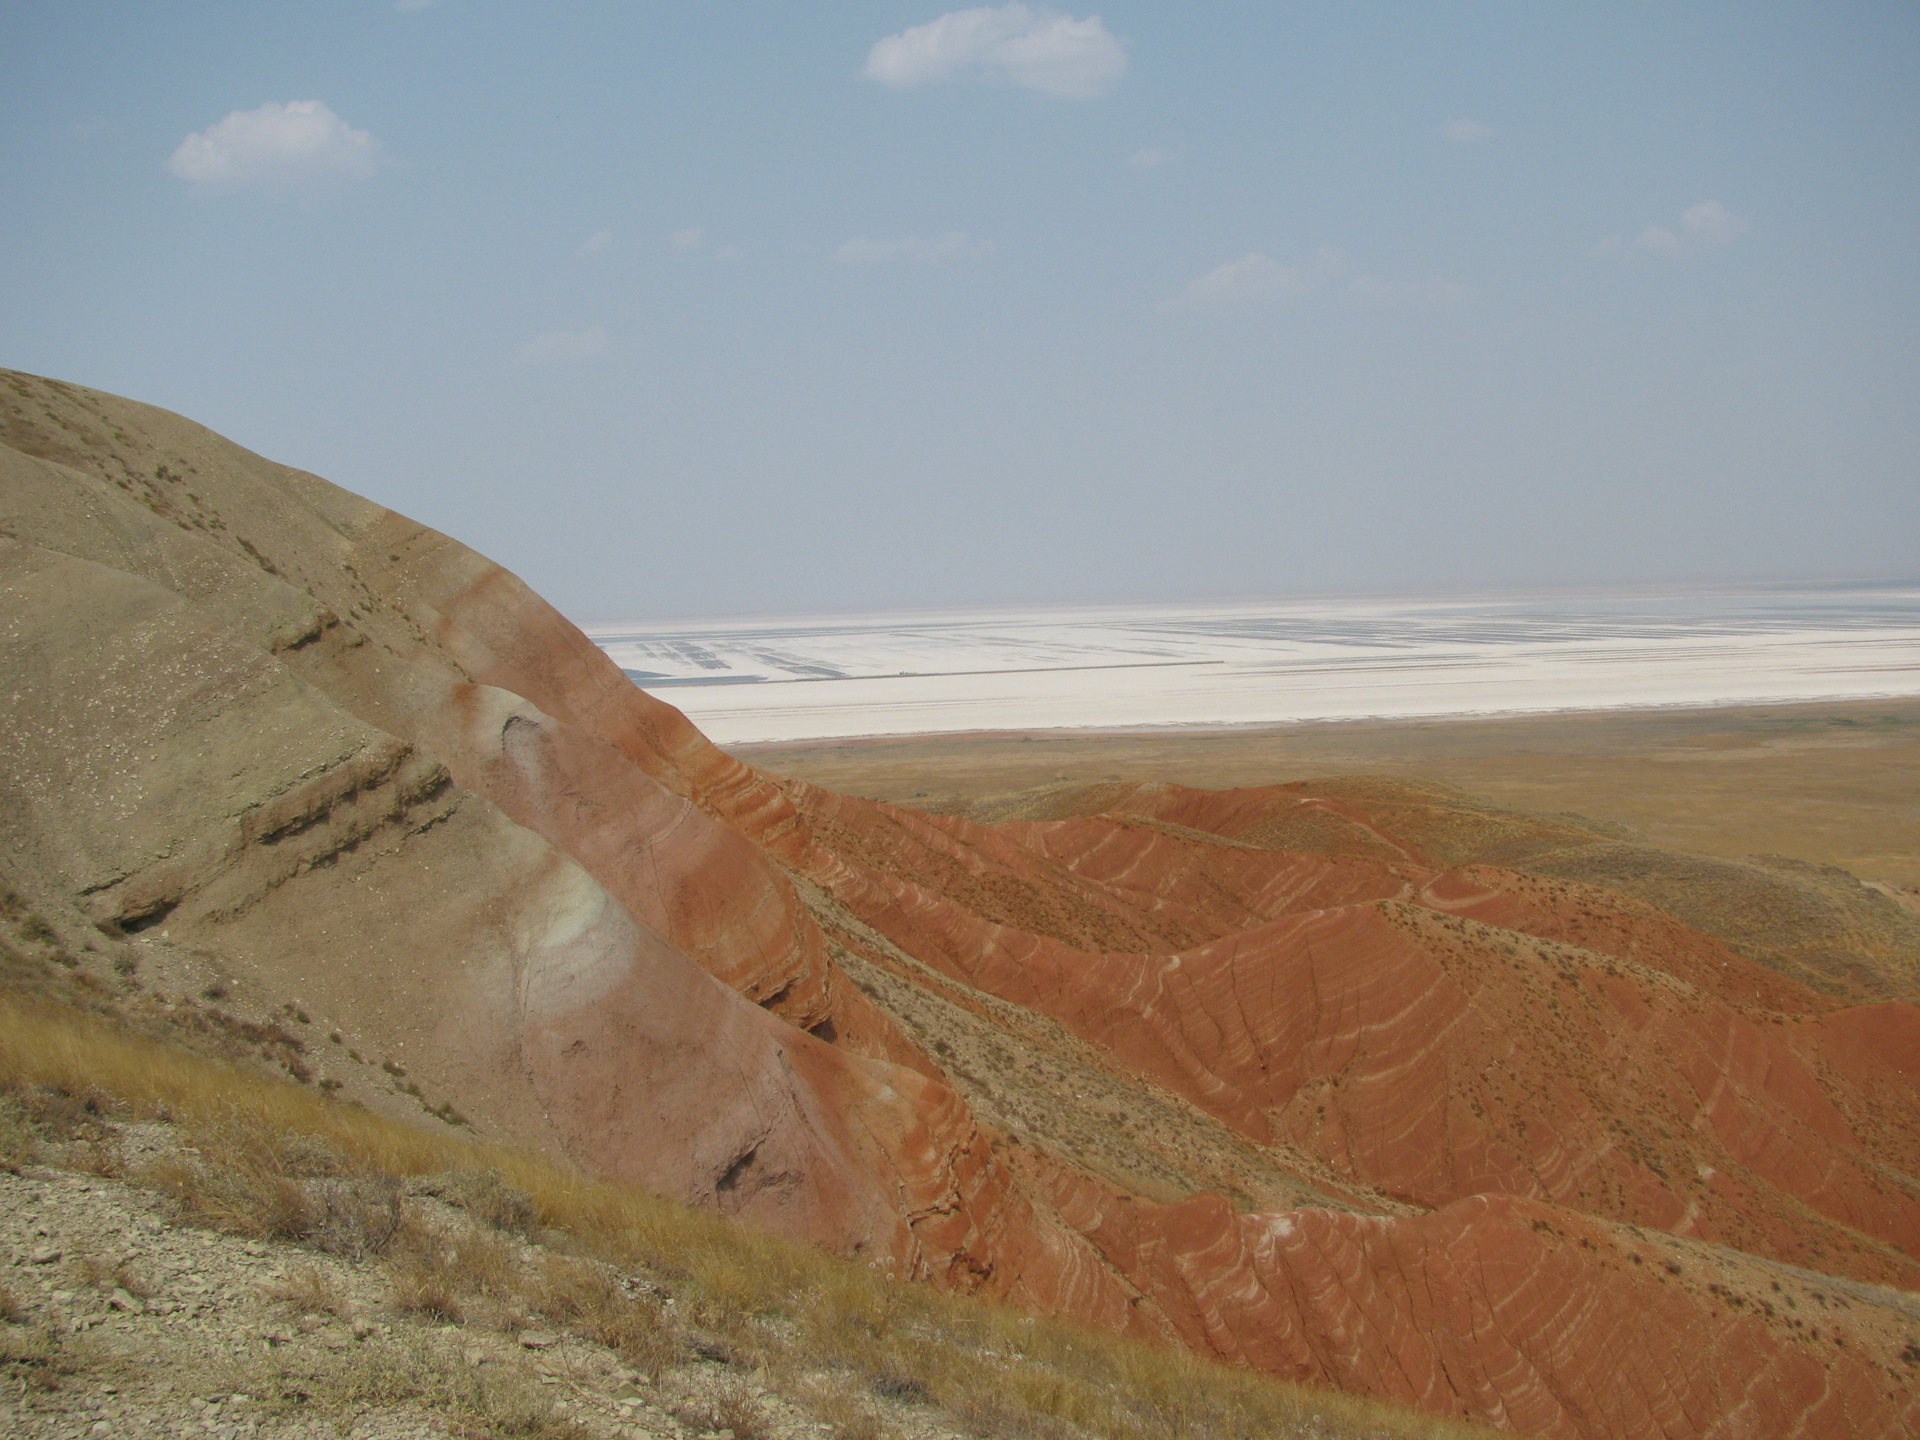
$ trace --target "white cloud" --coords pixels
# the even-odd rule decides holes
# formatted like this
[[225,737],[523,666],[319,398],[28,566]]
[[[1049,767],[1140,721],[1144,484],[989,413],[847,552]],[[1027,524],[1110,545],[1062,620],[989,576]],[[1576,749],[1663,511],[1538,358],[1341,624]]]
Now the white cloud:
[[862,72],[868,78],[897,89],[972,75],[1063,98],[1088,99],[1111,90],[1124,75],[1128,63],[1122,46],[1097,15],[1081,20],[1047,9],[1018,3],[954,11],[876,42]]
[[1150,169],[1163,167],[1177,162],[1181,157],[1181,152],[1176,149],[1168,147],[1149,146],[1141,148],[1128,156],[1127,163],[1133,167]]
[[847,263],[884,262],[903,259],[934,263],[956,258],[974,258],[991,252],[991,243],[976,240],[964,231],[950,231],[931,238],[911,237],[887,240],[876,240],[862,237],[848,240],[835,252],[834,260]]
[[1464,286],[1438,276],[1409,282],[1356,272],[1352,262],[1339,252],[1323,245],[1308,264],[1289,266],[1256,251],[1228,262],[1189,282],[1179,293],[1161,304],[1161,311],[1171,314],[1231,314],[1320,296],[1370,308],[1435,308],[1462,302],[1469,296]]
[[517,365],[545,365],[586,362],[600,359],[607,355],[610,347],[608,337],[602,325],[595,325],[579,331],[552,330],[540,333],[516,348],[512,357]]
[[1256,251],[1225,263],[1192,281],[1160,307],[1167,313],[1225,313],[1306,297],[1319,291],[1346,272],[1347,262],[1338,252],[1323,246],[1307,266],[1289,266]]
[[580,255],[587,256],[601,252],[612,244],[614,237],[610,230],[599,230],[588,236],[580,247]]
[[1745,221],[1728,210],[1719,201],[1705,201],[1689,208],[1681,215],[1681,232],[1686,242],[1695,245],[1726,244],[1738,237],[1747,227]]
[[203,131],[187,135],[170,158],[169,167],[176,176],[208,190],[254,187],[313,198],[371,176],[386,160],[378,141],[366,131],[353,129],[323,102],[311,100],[284,103],[270,102],[250,111],[235,111]]
[[1468,290],[1459,283],[1437,276],[1415,281],[1399,281],[1363,274],[1353,279],[1344,290],[1344,297],[1354,303],[1373,308],[1408,308],[1431,309],[1462,303],[1468,298]]
[[[1689,207],[1673,225],[1657,223],[1646,225],[1631,242],[1631,248],[1658,254],[1678,254],[1693,253],[1731,243],[1747,229],[1747,223],[1718,201],[1708,200]],[[1610,237],[1597,243],[1589,253],[1596,258],[1621,259],[1628,255],[1630,246],[1618,237]]]
[[677,249],[685,250],[698,247],[704,236],[704,229],[696,226],[674,230],[669,236],[670,243]]
[[1471,118],[1461,118],[1448,123],[1444,128],[1446,139],[1457,144],[1473,144],[1493,138],[1498,132],[1491,126]]

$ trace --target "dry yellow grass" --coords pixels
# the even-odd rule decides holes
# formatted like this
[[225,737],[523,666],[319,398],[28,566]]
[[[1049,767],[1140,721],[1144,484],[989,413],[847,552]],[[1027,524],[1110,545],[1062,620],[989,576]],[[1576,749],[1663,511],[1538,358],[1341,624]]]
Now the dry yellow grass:
[[[1358,1397],[1286,1383],[1167,1350],[890,1280],[874,1270],[627,1188],[592,1180],[531,1154],[413,1128],[262,1074],[139,1037],[67,1007],[0,994],[0,1091],[173,1121],[199,1156],[154,1177],[202,1222],[253,1235],[277,1235],[345,1253],[387,1253],[401,1303],[454,1320],[476,1301],[491,1306],[496,1323],[516,1323],[520,1304],[603,1343],[647,1370],[666,1364],[682,1342],[659,1306],[610,1274],[649,1273],[672,1297],[696,1344],[776,1374],[837,1373],[843,1382],[813,1386],[821,1414],[846,1436],[876,1433],[871,1395],[936,1404],[979,1436],[1088,1434],[1122,1440],[1244,1440],[1310,1431],[1322,1436],[1466,1437],[1487,1431]],[[396,1197],[407,1181],[465,1206],[495,1231],[535,1230],[554,1257],[529,1275],[518,1268],[513,1246],[495,1238],[453,1242],[405,1220]]]

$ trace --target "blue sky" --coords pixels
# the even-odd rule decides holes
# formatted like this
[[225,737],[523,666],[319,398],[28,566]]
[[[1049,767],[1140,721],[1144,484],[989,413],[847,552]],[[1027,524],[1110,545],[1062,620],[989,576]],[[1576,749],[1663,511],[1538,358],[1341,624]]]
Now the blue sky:
[[1909,4],[1121,4],[944,11],[937,5],[98,4],[6,5],[0,61],[0,362],[162,404],[440,527],[513,567],[575,618],[1747,578],[1911,578],[1920,568],[1920,10]]

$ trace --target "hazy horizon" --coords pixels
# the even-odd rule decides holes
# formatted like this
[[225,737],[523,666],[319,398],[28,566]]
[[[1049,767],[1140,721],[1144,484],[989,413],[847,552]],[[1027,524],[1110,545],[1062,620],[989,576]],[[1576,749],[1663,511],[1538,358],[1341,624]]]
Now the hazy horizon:
[[1901,3],[1376,6],[922,5],[486,8],[460,0],[374,0],[317,11],[227,3],[153,8],[89,0],[11,14],[0,79],[0,363],[160,404],[446,531],[503,563],[581,621],[1354,594],[1434,595],[1557,587],[1884,580],[1920,572],[1920,11]]
[[1375,587],[1145,595],[979,600],[950,603],[904,604],[822,609],[711,610],[698,612],[615,612],[567,617],[589,633],[630,625],[718,625],[732,627],[759,620],[781,623],[859,621],[875,618],[1068,611],[1088,612],[1317,604],[1353,605],[1374,602],[1384,605],[1481,603],[1504,604],[1530,599],[1615,598],[1680,598],[1692,595],[1920,590],[1920,573],[1909,575],[1820,576],[1770,575],[1659,579],[1616,583]]

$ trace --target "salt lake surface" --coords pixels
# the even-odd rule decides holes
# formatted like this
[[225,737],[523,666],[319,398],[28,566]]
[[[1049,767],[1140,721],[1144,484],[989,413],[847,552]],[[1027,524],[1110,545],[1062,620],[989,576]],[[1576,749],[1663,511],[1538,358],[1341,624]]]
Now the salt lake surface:
[[586,632],[640,685],[674,704],[721,745],[886,734],[1083,727],[1109,729],[1875,697],[1920,694],[1920,583],[1897,585],[1542,593],[1424,599],[1330,599],[840,615],[600,625]]

